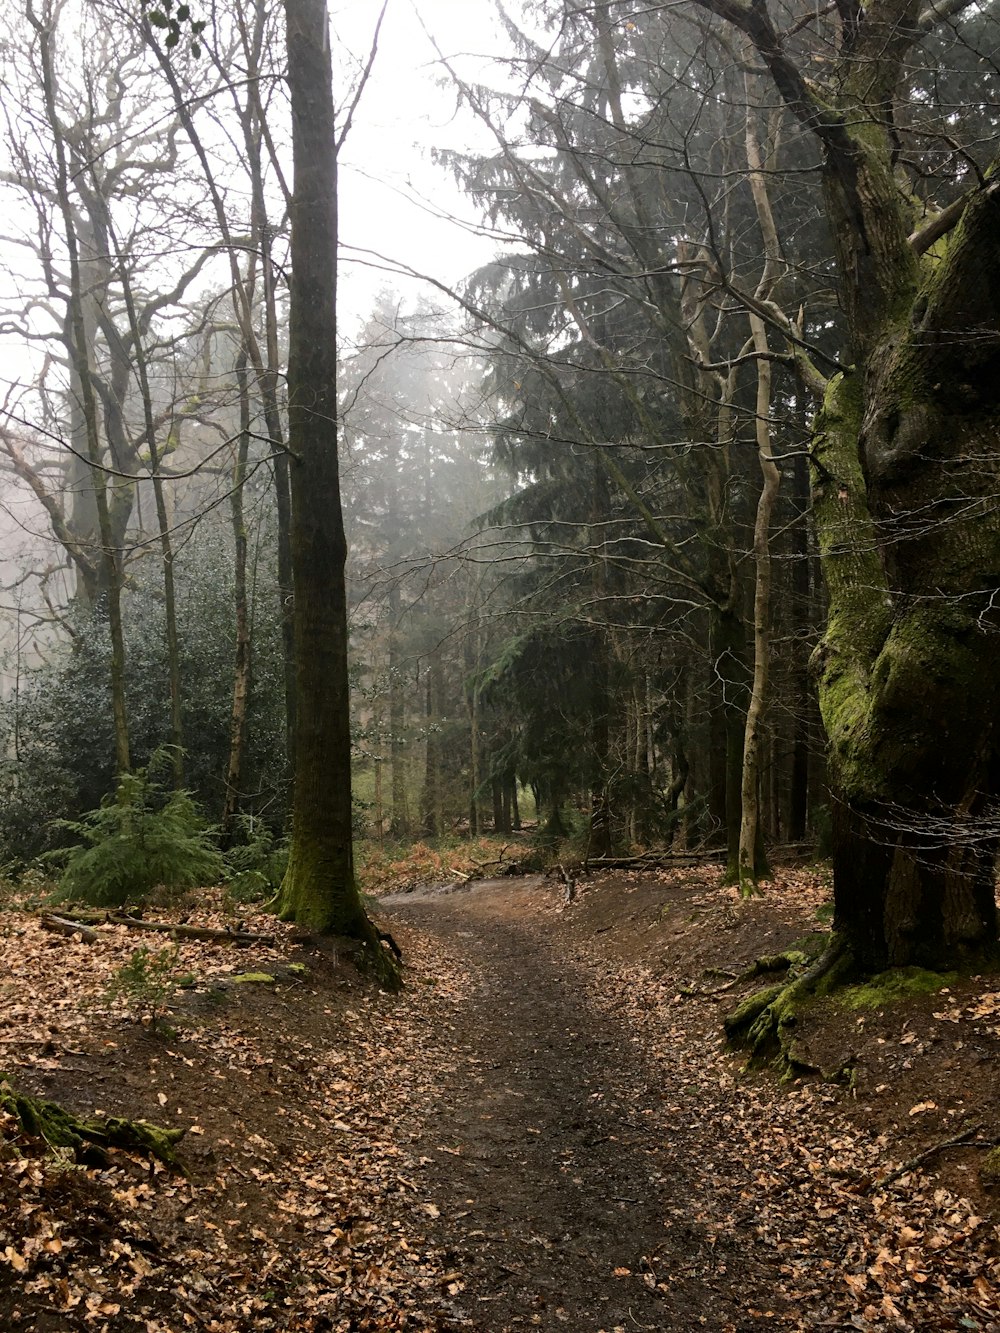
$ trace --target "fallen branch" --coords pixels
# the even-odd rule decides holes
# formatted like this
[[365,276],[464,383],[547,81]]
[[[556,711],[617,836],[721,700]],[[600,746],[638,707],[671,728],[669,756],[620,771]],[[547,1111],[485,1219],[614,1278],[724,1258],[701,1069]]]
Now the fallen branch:
[[676,852],[667,850],[644,853],[629,857],[603,857],[586,859],[583,863],[583,870],[603,869],[629,869],[667,865],[697,864],[705,861],[726,860],[728,853],[724,850],[712,850]]
[[43,913],[41,917],[41,924],[44,929],[69,937],[78,937],[84,942],[91,944],[96,943],[99,937],[97,931],[87,925],[50,913]]
[[883,1177],[872,1183],[866,1192],[870,1194],[878,1192],[942,1152],[952,1147],[968,1144],[980,1131],[981,1125],[973,1125],[956,1135],[932,1145]]
[[503,866],[503,856],[509,844],[504,844],[501,848],[498,857],[485,862],[478,862],[471,858],[472,863],[478,869],[483,870],[494,865]]
[[260,934],[227,928],[219,929],[167,922],[149,921],[123,913],[113,912],[100,913],[76,911],[66,913],[62,919],[69,925],[78,922],[124,926],[130,929],[167,934],[176,939],[192,939],[205,941],[230,943],[239,946],[261,943],[274,943],[275,936],[268,934]]

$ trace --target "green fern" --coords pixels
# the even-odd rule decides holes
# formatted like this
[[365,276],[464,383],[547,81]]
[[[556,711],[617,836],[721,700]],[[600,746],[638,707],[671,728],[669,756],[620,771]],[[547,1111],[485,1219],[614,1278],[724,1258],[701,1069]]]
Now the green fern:
[[273,832],[262,819],[244,815],[237,818],[235,830],[237,840],[225,854],[223,877],[226,884],[226,897],[233,905],[256,902],[272,896],[278,891],[287,867],[288,845],[285,840],[277,841]]
[[157,886],[173,891],[218,883],[222,876],[223,862],[189,792],[176,790],[167,795],[150,774],[162,758],[157,754],[148,768],[120,776],[115,794],[77,820],[58,821],[55,826],[78,839],[81,845],[49,855],[64,862],[58,896],[104,907],[117,907],[146,898]]

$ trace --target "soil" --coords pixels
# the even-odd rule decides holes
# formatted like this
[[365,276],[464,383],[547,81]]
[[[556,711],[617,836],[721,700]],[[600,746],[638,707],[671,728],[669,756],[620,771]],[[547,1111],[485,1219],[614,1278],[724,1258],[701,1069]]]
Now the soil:
[[[497,1332],[530,1328],[596,1333],[648,1330],[855,1329],[1000,1330],[998,1192],[980,1177],[987,1151],[1000,1137],[995,1071],[1000,1042],[1000,974],[956,977],[929,993],[859,1011],[830,1000],[802,1015],[797,1042],[827,1074],[782,1085],[769,1070],[748,1071],[721,1043],[721,1016],[751,987],[733,982],[745,966],[822,928],[828,889],[821,869],[787,868],[761,898],[742,904],[714,867],[582,879],[570,903],[561,884],[538,877],[423,889],[382,899],[380,920],[403,948],[407,986],[400,996],[379,995],[335,948],[282,931],[271,948],[183,944],[181,961],[198,983],[174,997],[167,1036],[133,1022],[99,998],[109,973],[137,944],[119,927],[93,945],[44,935],[33,918],[6,913],[9,980],[0,1015],[5,1065],[19,1087],[88,1113],[96,1109],[190,1128],[181,1148],[187,1179],[122,1153],[104,1170],[52,1165],[6,1122],[0,1129],[13,1148],[0,1163],[0,1328],[143,1333],[398,1329]],[[270,972],[275,984],[235,983],[238,972]]]

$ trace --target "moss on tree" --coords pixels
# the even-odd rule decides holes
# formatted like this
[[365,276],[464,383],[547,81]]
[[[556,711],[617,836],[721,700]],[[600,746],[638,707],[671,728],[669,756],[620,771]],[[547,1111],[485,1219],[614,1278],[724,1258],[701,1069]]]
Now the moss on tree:
[[820,1072],[803,1057],[796,1040],[799,1016],[807,1004],[837,988],[852,974],[853,959],[842,938],[834,936],[826,950],[809,965],[797,971],[785,982],[762,988],[744,999],[724,1018],[724,1028],[732,1046],[749,1051],[751,1063],[772,1062],[785,1073]]
[[955,981],[955,973],[940,973],[915,967],[906,967],[886,971],[857,984],[846,986],[838,996],[838,1002],[848,1009],[873,1009],[886,1007],[911,997],[936,993]]

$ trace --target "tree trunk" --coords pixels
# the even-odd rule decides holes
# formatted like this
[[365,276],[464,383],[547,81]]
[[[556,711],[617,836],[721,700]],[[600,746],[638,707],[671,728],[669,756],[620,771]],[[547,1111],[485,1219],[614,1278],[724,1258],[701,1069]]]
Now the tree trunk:
[[778,496],[780,475],[772,455],[769,423],[771,379],[766,328],[759,316],[750,315],[755,348],[761,355],[757,367],[756,434],[762,481],[754,531],[754,555],[756,566],[756,583],[754,597],[754,663],[752,684],[745,725],[741,790],[741,816],[738,855],[738,882],[741,896],[746,897],[756,892],[759,877],[766,873],[766,865],[761,866],[762,826],[760,804],[761,778],[762,723],[767,700],[770,660],[770,599],[771,577],[770,527]]
[[510,811],[510,790],[509,783],[502,778],[494,778],[491,785],[493,812],[493,826],[496,833],[506,834],[511,832]]
[[350,706],[345,572],[346,543],[340,497],[337,428],[336,271],[337,254],[336,155],[329,28],[325,0],[286,0],[288,74],[291,97],[294,176],[292,218],[288,387],[292,509],[291,546],[294,580],[296,672],[296,757],[292,833],[288,869],[276,902],[281,916],[314,930],[358,937],[383,953],[361,903],[354,875],[352,828]]
[[426,673],[425,713],[426,731],[424,779],[421,802],[421,820],[424,835],[437,838],[443,831],[443,821],[441,783],[441,746],[439,713],[442,694],[439,659],[436,652],[432,657]]
[[908,327],[893,326],[871,349],[866,376],[848,375],[834,380],[817,428],[817,516],[831,605],[828,629],[818,654],[821,710],[831,745],[831,774],[837,810],[834,825],[836,919],[866,969],[905,964],[945,965],[997,938],[992,875],[998,842],[993,803],[1000,789],[1000,675],[995,644],[995,589],[1000,582],[1000,522],[994,508],[1000,460],[997,377],[1000,366],[1000,189],[994,184],[970,205],[948,248],[911,295]]
[[239,810],[242,772],[251,684],[252,651],[247,590],[247,538],[243,496],[250,440],[250,405],[247,369],[248,355],[244,345],[238,354],[236,368],[240,407],[240,431],[233,468],[230,507],[234,539],[234,603],[236,635],[229,745],[221,834],[224,842],[231,840],[234,821]]
[[803,60],[791,56],[763,1],[745,5],[728,0],[697,0],[700,5],[743,31],[790,111],[816,139],[823,152],[822,176],[853,366],[831,380],[816,424],[813,450],[814,510],[830,604],[826,633],[817,653],[820,704],[831,751],[836,923],[856,961],[867,969],[902,964],[947,965],[994,942],[998,931],[991,876],[1000,832],[993,810],[1000,792],[1000,655],[996,650],[1000,577],[1000,241],[1000,184],[995,163],[970,194],[954,230],[937,232],[933,247],[912,240],[910,202],[900,187],[893,110],[914,45],[935,25],[934,8],[925,24],[920,0],[878,0],[862,9],[841,6],[840,49],[824,45],[823,70],[805,77]]
[[[791,765],[787,831],[789,842],[800,842],[806,837],[809,803],[810,718],[814,706],[813,693],[808,676],[807,650],[802,646],[801,637],[813,626],[810,568],[811,559],[806,524],[800,519],[792,531],[791,589],[797,635],[794,651],[791,732]],[[808,463],[804,453],[793,459],[793,501],[797,515],[804,517],[809,503]],[[803,390],[800,383],[796,395],[797,405],[802,404]],[[805,420],[801,424],[805,435]]]
[[410,831],[410,821],[407,777],[408,771],[405,730],[405,701],[400,644],[400,592],[398,579],[393,578],[389,592],[389,728],[390,732],[389,745],[391,765],[391,830],[394,837],[407,837]]
[[69,192],[69,171],[56,103],[52,29],[29,10],[29,19],[38,37],[44,97],[56,153],[56,191],[69,259],[70,275],[69,312],[69,358],[79,378],[87,448],[97,513],[105,587],[102,609],[106,612],[111,646],[111,687],[116,771],[120,774],[130,770],[130,752],[125,690],[125,649],[121,607],[123,560],[121,544],[114,540],[112,509],[105,479],[99,434],[98,411],[86,327],[79,247]]
[[713,747],[718,746],[720,751],[711,755],[714,782],[721,781],[721,795],[724,799],[724,835],[728,851],[726,882],[736,884],[739,879],[739,852],[741,821],[745,724],[745,705],[748,683],[743,622],[737,613],[712,607],[711,651],[712,685],[718,717],[712,738]]

